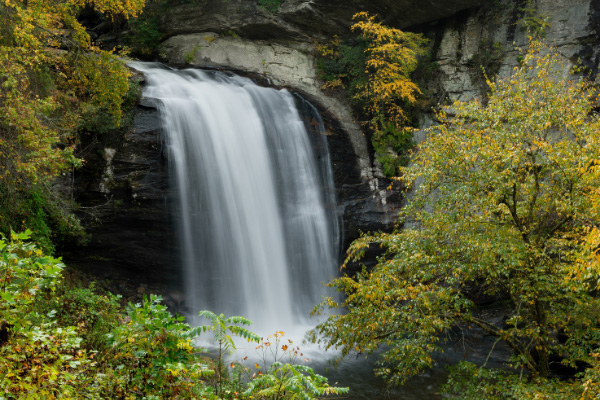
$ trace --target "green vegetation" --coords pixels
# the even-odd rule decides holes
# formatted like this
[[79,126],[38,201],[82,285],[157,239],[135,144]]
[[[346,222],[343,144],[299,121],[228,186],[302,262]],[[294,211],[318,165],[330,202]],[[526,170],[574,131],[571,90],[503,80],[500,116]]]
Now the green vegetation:
[[83,230],[77,219],[68,212],[70,205],[63,199],[53,192],[48,183],[43,185],[34,185],[30,188],[15,187],[10,185],[0,187],[0,232],[9,230],[14,226],[21,228],[28,227],[33,230],[33,237],[40,246],[49,252],[53,252],[56,245],[66,238],[73,237],[84,238]]
[[153,296],[140,304],[130,305],[126,313],[122,312],[116,296],[96,294],[93,290],[66,286],[62,278],[64,266],[59,260],[45,255],[32,244],[23,242],[32,234],[28,231],[21,234],[12,234],[10,240],[0,240],[0,276],[2,280],[0,311],[0,387],[5,399],[28,398],[104,398],[109,399],[132,398],[173,398],[180,396],[187,398],[203,395],[204,386],[198,384],[199,379],[204,379],[212,373],[189,344],[194,337],[189,326],[182,322],[182,317],[172,317],[160,303],[160,297]]
[[[289,359],[284,365],[280,357],[275,356],[270,364],[262,352],[266,374],[258,368],[253,376],[239,363],[231,363],[232,367],[239,366],[240,375],[229,377],[224,361],[224,352],[231,353],[236,349],[231,334],[258,343],[261,338],[239,325],[249,325],[250,321],[242,317],[226,317],[206,311],[198,313],[212,321],[210,326],[190,327],[182,317],[172,316],[161,303],[161,298],[153,295],[138,304],[130,304],[123,310],[118,296],[98,294],[93,287],[83,288],[66,283],[63,278],[64,265],[57,259],[46,255],[33,244],[25,242],[31,237],[31,231],[19,234],[11,233],[10,239],[0,239],[0,389],[3,399],[55,399],[60,398],[131,399],[311,399],[329,394],[347,393],[347,388],[328,387],[326,379],[307,367],[293,364],[298,353],[287,344],[263,342],[259,347],[278,349]],[[207,331],[213,334],[211,338],[219,347],[216,370],[212,368],[213,359],[202,356],[207,352],[194,346],[196,338]]]
[[[322,396],[348,394],[349,388],[329,386],[326,378],[315,373],[313,369],[305,365],[298,364],[304,355],[298,346],[294,346],[291,340],[283,341],[284,332],[279,331],[262,340],[256,348],[262,359],[263,367],[256,363],[253,378],[244,394],[254,399],[275,400],[323,398]],[[305,362],[310,361],[304,357]],[[264,368],[266,373],[261,372]]]
[[518,16],[517,26],[518,24],[521,29],[525,31],[530,35],[537,37],[544,37],[545,33],[545,29],[549,26],[548,18],[538,13],[536,6],[533,0],[526,0],[517,6]]
[[199,45],[195,45],[192,49],[191,51],[187,52],[184,54],[185,62],[188,64],[190,64],[195,61],[196,58],[201,48]]
[[163,38],[165,34],[160,28],[160,15],[165,12],[168,5],[167,0],[147,0],[142,13],[138,16],[129,20],[128,25],[129,30],[125,37],[125,42],[133,53],[140,56],[149,56],[155,54],[158,48],[159,43]]
[[218,344],[217,363],[217,379],[216,392],[218,396],[222,397],[224,393],[223,388],[223,382],[225,371],[224,357],[226,353],[230,353],[236,350],[235,342],[228,332],[235,336],[243,338],[250,342],[260,342],[260,337],[244,328],[238,325],[250,326],[251,322],[247,319],[240,316],[234,316],[226,318],[223,314],[218,315],[210,311],[205,310],[198,312],[198,315],[207,319],[211,322],[211,325],[202,325],[195,328],[193,332],[213,332],[213,340]]
[[258,0],[258,4],[269,12],[273,14],[276,14],[284,0]]
[[122,104],[129,87],[128,78],[129,72],[116,56],[94,46],[86,30],[77,20],[77,16],[84,7],[90,7],[110,18],[122,17],[127,18],[137,16],[143,6],[143,0],[126,1],[98,0],[88,2],[70,1],[59,3],[46,0],[27,1],[7,0],[0,7],[3,25],[0,31],[0,129],[2,136],[0,143],[0,178],[3,184],[0,190],[0,232],[6,234],[12,229],[21,230],[27,227],[35,229],[36,240],[49,252],[62,236],[81,236],[82,230],[69,211],[74,205],[52,192],[51,186],[57,178],[81,165],[82,161],[75,154],[78,132],[87,115],[102,115],[114,126],[120,126],[122,115]]
[[412,145],[412,131],[409,110],[421,92],[410,76],[416,69],[420,57],[426,54],[426,41],[421,35],[402,31],[376,23],[374,18],[363,12],[353,16],[356,22],[351,29],[360,35],[351,42],[342,44],[336,37],[330,46],[319,46],[321,57],[318,63],[325,89],[346,88],[358,113],[359,118],[367,120],[363,123],[372,135],[372,143],[386,175],[391,177],[397,175],[398,167],[407,161],[408,151]]
[[[331,316],[314,330],[313,339],[341,349],[343,356],[353,352],[373,353],[383,348],[377,374],[396,385],[430,368],[452,329],[481,330],[512,351],[503,370],[462,362],[452,367],[444,392],[459,399],[596,399],[600,397],[600,254],[600,119],[597,114],[597,90],[585,81],[563,80],[560,56],[534,41],[511,77],[492,83],[484,73],[490,92],[487,101],[455,102],[419,148],[412,166],[404,168],[412,143],[411,112],[422,90],[411,80],[421,59],[426,57],[424,37],[384,26],[366,13],[357,13],[352,29],[358,36],[320,48],[319,68],[327,90],[345,90],[353,102],[355,113],[367,129],[385,173],[408,187],[419,182],[409,203],[403,208],[396,232],[365,235],[351,245],[346,262],[357,261],[374,242],[386,250],[376,266],[353,277],[341,277],[330,284],[345,295],[343,300],[328,299],[315,310],[344,308],[347,314]],[[0,6],[0,167],[0,319],[0,391],[2,399],[74,398],[139,399],[193,398],[212,399],[310,399],[347,393],[349,389],[329,386],[326,379],[304,364],[301,350],[279,332],[263,340],[245,328],[249,320],[200,311],[212,324],[195,327],[170,314],[157,295],[124,307],[118,297],[64,281],[62,261],[49,255],[65,236],[83,237],[82,228],[70,212],[76,206],[51,190],[59,178],[86,162],[75,153],[77,144],[110,134],[127,123],[126,109],[134,103],[139,87],[130,84],[129,72],[115,55],[96,47],[76,16],[88,6],[110,18],[131,18],[129,44],[137,54],[152,54],[162,37],[158,17],[168,2],[164,0],[149,1],[141,17],[144,0],[105,0],[53,2],[48,0],[4,0]],[[233,335],[255,343],[263,364],[246,367],[243,362],[224,362],[236,349]],[[519,24],[538,38],[547,24],[528,0],[519,7]],[[504,51],[499,44],[490,44],[470,61],[492,75]],[[505,318],[492,321],[483,317],[478,303],[481,296],[494,301],[494,311]],[[195,341],[206,332],[217,347],[216,356],[196,347]],[[279,10],[282,0],[257,0],[259,5],[274,14]],[[566,369],[566,377],[555,374],[558,366]],[[195,47],[186,58],[189,62],[199,49]]]
[[[366,235],[352,244],[347,261],[359,260],[370,243],[379,243],[386,251],[373,270],[334,280],[331,285],[346,295],[342,301],[328,299],[316,310],[346,308],[345,315],[333,315],[317,327],[312,336],[346,355],[353,351],[371,353],[384,346],[377,374],[397,385],[433,366],[435,353],[442,351],[444,338],[454,328],[478,328],[513,350],[504,370],[491,370],[465,361],[452,369],[446,392],[461,399],[592,399],[600,395],[599,364],[600,340],[599,298],[600,190],[600,119],[594,111],[597,93],[584,81],[566,81],[561,74],[565,68],[558,54],[534,41],[513,76],[489,83],[491,92],[486,105],[476,100],[452,105],[452,119],[440,113],[441,125],[431,130],[429,138],[420,145],[412,166],[401,168],[400,181],[409,187],[419,181],[409,204],[402,210],[397,232]],[[506,316],[502,321],[485,320],[477,306],[478,296],[496,299],[496,311]],[[570,380],[558,380],[553,373],[557,365],[571,370]]]

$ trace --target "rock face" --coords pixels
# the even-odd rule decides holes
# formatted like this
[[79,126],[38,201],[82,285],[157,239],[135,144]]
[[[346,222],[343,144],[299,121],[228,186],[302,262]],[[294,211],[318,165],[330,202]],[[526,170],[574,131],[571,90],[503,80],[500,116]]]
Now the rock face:
[[147,283],[159,283],[167,286],[179,284],[179,269],[177,265],[177,252],[173,238],[173,227],[170,203],[172,198],[169,188],[166,157],[160,132],[161,124],[157,109],[140,105],[134,111],[133,127],[123,135],[118,132],[108,134],[103,137],[85,137],[82,146],[85,166],[75,173],[75,201],[80,205],[79,215],[90,236],[87,246],[70,249],[64,256],[69,264],[78,265],[98,278],[118,279],[124,286],[128,280]]
[[286,87],[302,94],[317,106],[330,122],[329,132],[338,132],[329,138],[340,205],[340,213],[343,217],[345,245],[358,236],[358,231],[387,230],[393,228],[400,203],[399,192],[385,190],[389,183],[375,160],[371,146],[360,126],[353,118],[348,102],[327,95],[322,91],[315,66],[314,41],[331,39],[335,35],[347,35],[352,24],[352,16],[359,11],[365,11],[382,16],[384,23],[401,27],[428,22],[451,16],[460,11],[487,3],[480,0],[461,0],[455,1],[427,0],[419,2],[412,0],[353,1],[330,0],[285,0],[277,13],[271,13],[259,6],[257,0],[207,0],[196,4],[189,4],[171,8],[162,19],[162,29],[171,37],[163,43],[160,54],[163,60],[172,65],[206,68],[227,69],[264,77],[271,86]]
[[396,192],[384,190],[389,183],[374,160],[370,145],[359,125],[352,118],[349,106],[336,98],[330,97],[323,93],[317,80],[311,48],[306,43],[293,43],[286,45],[264,41],[253,41],[236,37],[220,37],[213,32],[176,36],[169,39],[163,44],[162,55],[170,64],[181,65],[187,63],[195,67],[206,68],[231,69],[255,76],[260,75],[270,86],[287,87],[301,94],[314,103],[324,116],[327,123],[327,131],[335,133],[329,139],[340,204],[340,212],[344,221],[346,242],[357,237],[358,231],[389,229],[394,223],[399,203],[388,198],[399,197]]
[[[319,109],[326,123],[339,203],[339,213],[343,216],[345,244],[357,237],[359,230],[367,231],[392,228],[402,200],[399,193],[385,191],[389,183],[382,175],[369,143],[344,100],[329,96],[321,90],[315,65],[314,41],[348,32],[353,12],[365,10],[382,15],[384,23],[422,32],[431,39],[433,58],[439,68],[424,87],[436,103],[480,97],[486,91],[485,77],[479,66],[484,66],[488,75],[508,76],[519,61],[519,47],[527,46],[527,33],[523,30],[518,10],[522,0],[500,0],[496,1],[394,0],[367,1],[361,0],[286,0],[278,13],[272,14],[259,7],[256,0],[205,0],[171,7],[162,20],[163,28],[170,36],[162,45],[161,58],[171,65],[232,70],[253,77],[267,85],[286,88],[301,94]],[[159,123],[155,110],[140,105],[137,111],[134,130],[114,143],[99,141],[87,157],[87,168],[77,174],[78,202],[84,207],[81,215],[89,222],[92,238],[88,248],[71,254],[72,259],[84,260],[97,270],[116,268],[164,282],[177,280],[175,265],[177,250],[171,239],[173,231],[166,162],[158,129]],[[546,22],[546,40],[568,60],[596,73],[600,59],[600,0],[536,0],[537,20]],[[431,115],[424,114],[421,122],[425,128],[434,123]],[[421,130],[414,138],[419,142],[427,133]]]
[[[486,87],[480,66],[484,66],[489,75],[509,76],[514,68],[519,64],[520,49],[526,49],[529,35],[518,15],[519,2],[504,0],[488,7],[468,11],[438,23],[431,32],[436,44],[435,59],[440,67],[440,73],[431,86],[437,92],[453,100],[465,100],[482,95]],[[598,29],[600,22],[598,13],[600,6],[599,0],[536,0],[536,17],[547,25],[544,29],[544,36],[547,43],[556,48],[569,64],[579,64],[594,70],[598,68],[599,60]],[[425,32],[432,27],[421,27]]]
[[[523,49],[527,48],[529,35],[518,10],[522,2],[511,0],[503,0],[480,8],[468,10],[453,17],[417,27],[432,39],[434,52],[434,59],[439,67],[438,75],[427,83],[426,90],[433,95],[435,101],[442,104],[458,100],[464,101],[469,99],[485,97],[487,86],[482,66],[490,77],[497,75],[501,77],[508,77],[518,65]],[[553,47],[564,57],[565,62],[564,79],[575,79],[569,72],[570,67],[575,65],[596,75],[600,64],[600,0],[536,0],[535,16],[537,20],[545,22],[544,35],[546,43]],[[423,128],[431,126],[433,122],[431,115],[423,117]],[[417,142],[423,139],[427,133],[423,130],[414,134]]]
[[257,0],[204,0],[193,3],[181,4],[168,10],[162,19],[162,29],[170,36],[210,31],[222,34],[230,33],[254,40],[311,41],[315,39],[331,38],[335,34],[346,34],[352,22],[352,16],[359,11],[366,11],[380,16],[386,24],[401,27],[405,27],[437,20],[451,16],[462,10],[486,4],[487,0],[378,0],[374,1],[362,0],[289,0],[283,1],[277,13],[273,13],[260,6]]
[[[481,70],[482,65],[489,75],[507,76],[518,63],[518,47],[526,47],[528,35],[520,22],[519,8],[523,2],[515,0],[504,0],[493,2],[463,1],[447,2],[430,0],[425,2],[397,1],[312,1],[286,0],[277,14],[271,14],[258,6],[256,1],[227,1],[208,0],[196,5],[185,5],[173,8],[163,19],[164,29],[172,36],[163,43],[161,55],[167,63],[203,68],[228,69],[263,77],[271,86],[288,87],[303,94],[315,103],[343,133],[330,139],[333,160],[340,160],[334,167],[341,171],[336,174],[340,203],[347,229],[346,239],[354,238],[358,230],[390,229],[399,207],[399,193],[385,191],[387,183],[374,159],[371,148],[360,127],[353,119],[348,104],[341,100],[329,96],[321,90],[316,71],[314,40],[348,31],[352,14],[360,10],[382,14],[384,22],[394,26],[413,28],[431,38],[434,56],[439,69],[433,78],[426,84],[427,90],[437,102],[464,100],[482,95],[486,89],[485,77]],[[595,69],[598,63],[597,38],[599,0],[537,0],[537,18],[549,25],[545,28],[547,41],[558,48],[570,61],[578,58]],[[423,126],[431,125],[432,117],[423,115]],[[358,167],[358,177],[344,173]],[[426,133],[418,132],[416,139],[422,138]]]

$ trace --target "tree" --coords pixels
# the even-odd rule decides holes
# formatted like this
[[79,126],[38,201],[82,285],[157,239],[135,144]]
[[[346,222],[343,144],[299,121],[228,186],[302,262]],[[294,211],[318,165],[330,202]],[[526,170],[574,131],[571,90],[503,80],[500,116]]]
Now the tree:
[[365,70],[369,79],[361,86],[357,97],[368,100],[367,110],[373,117],[370,123],[374,126],[374,129],[380,129],[378,118],[384,115],[393,125],[401,126],[406,120],[406,114],[402,107],[403,103],[413,104],[416,100],[416,95],[421,94],[420,88],[410,79],[410,74],[416,69],[418,62],[418,56],[425,53],[424,45],[427,41],[420,35],[388,27],[376,22],[374,17],[365,12],[361,12],[354,15],[353,19],[357,21],[352,27],[352,31],[358,31],[363,39],[367,40],[368,44],[365,52],[367,56]]
[[111,18],[121,15],[127,18],[139,14],[144,4],[144,0],[70,0],[66,1],[42,0],[5,0],[0,5],[0,108],[0,178],[3,182],[0,192],[0,231],[8,232],[11,228],[18,229],[21,222],[42,217],[27,215],[28,203],[34,193],[43,193],[48,197],[48,184],[61,173],[81,163],[74,155],[75,133],[84,116],[103,112],[109,115],[116,126],[120,124],[122,100],[128,89],[128,70],[116,56],[93,45],[89,35],[77,19],[78,14],[84,7],[90,7]]
[[365,12],[359,12],[352,18],[356,21],[351,30],[360,32],[361,37],[367,41],[365,69],[368,78],[365,82],[358,85],[358,92],[355,96],[357,100],[365,103],[365,110],[369,118],[368,126],[373,132],[372,142],[387,176],[394,176],[403,158],[394,153],[408,150],[411,135],[410,120],[405,110],[416,102],[416,96],[422,93],[419,87],[412,81],[410,76],[417,68],[419,56],[425,55],[427,41],[422,35],[391,28],[375,22],[375,17],[370,16]]
[[[381,368],[375,372],[398,384],[432,366],[435,352],[441,351],[441,339],[452,327],[478,327],[513,349],[508,371],[494,372],[463,363],[451,377],[449,389],[468,398],[534,398],[533,394],[554,393],[541,398],[574,398],[581,395],[584,387],[550,380],[553,360],[572,367],[596,366],[587,370],[587,387],[596,390],[600,330],[598,289],[600,273],[598,253],[599,192],[600,120],[594,112],[595,93],[585,81],[566,80],[562,73],[564,66],[559,55],[533,40],[521,66],[508,78],[489,83],[491,91],[487,105],[477,100],[456,103],[446,111],[454,116],[440,115],[442,122],[420,146],[411,166],[401,169],[403,184],[416,186],[413,197],[400,214],[399,228],[395,232],[366,235],[351,244],[347,261],[359,259],[371,243],[378,243],[387,250],[372,271],[363,270],[356,278],[342,277],[330,283],[346,295],[343,301],[327,300],[317,309],[347,307],[347,314],[331,316],[312,333],[331,347],[340,347],[344,355],[352,351],[372,353],[382,345],[391,346],[381,354]],[[473,289],[498,300],[507,314],[504,323],[493,323],[480,317]],[[525,372],[529,379],[521,379],[512,372]]]
[[397,172],[397,167],[402,164],[405,154],[411,145],[411,135],[410,120],[408,110],[414,105],[421,90],[411,79],[411,74],[417,69],[419,58],[427,52],[427,40],[420,34],[402,31],[376,22],[376,17],[362,11],[353,16],[355,23],[350,29],[359,35],[350,42],[342,43],[336,36],[330,45],[317,47],[322,57],[318,60],[320,76],[326,82],[322,89],[333,89],[337,87],[346,87],[359,115],[366,120],[364,124],[372,134],[372,143],[387,176],[394,176]]

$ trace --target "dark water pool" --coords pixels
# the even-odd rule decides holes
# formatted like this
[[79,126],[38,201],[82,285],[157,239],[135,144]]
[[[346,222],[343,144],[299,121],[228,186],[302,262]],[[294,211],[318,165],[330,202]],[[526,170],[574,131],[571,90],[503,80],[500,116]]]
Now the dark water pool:
[[411,378],[405,385],[394,388],[388,388],[383,379],[376,377],[373,371],[375,364],[375,357],[354,356],[347,358],[336,367],[329,365],[327,361],[311,362],[313,368],[319,373],[327,377],[331,386],[350,387],[350,393],[340,398],[355,400],[363,399],[376,400],[393,399],[416,400],[435,400],[444,398],[438,392],[440,387],[446,381],[447,375],[445,368],[436,368],[424,375]]

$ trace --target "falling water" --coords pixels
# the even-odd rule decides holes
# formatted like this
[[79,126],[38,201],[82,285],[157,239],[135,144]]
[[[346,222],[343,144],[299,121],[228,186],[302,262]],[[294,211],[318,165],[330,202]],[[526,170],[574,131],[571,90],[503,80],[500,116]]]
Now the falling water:
[[[209,309],[218,313],[246,316],[265,332],[303,325],[310,310],[326,294],[323,285],[334,274],[339,240],[331,171],[325,136],[316,134],[310,135],[296,107],[296,99],[288,91],[259,87],[248,79],[229,74],[196,70],[174,71],[157,64],[133,63],[133,67],[143,72],[148,80],[143,96],[155,100],[161,112],[174,182],[179,196],[179,230],[184,268],[186,305],[192,310]],[[311,121],[322,131],[322,123],[316,112]]]

